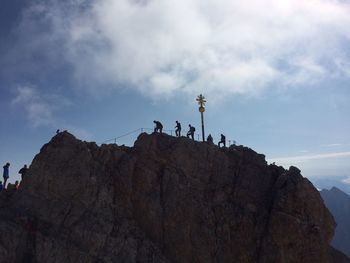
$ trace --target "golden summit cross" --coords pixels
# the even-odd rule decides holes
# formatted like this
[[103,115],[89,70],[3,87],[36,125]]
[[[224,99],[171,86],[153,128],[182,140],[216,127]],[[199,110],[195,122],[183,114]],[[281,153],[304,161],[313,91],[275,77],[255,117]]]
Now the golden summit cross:
[[205,97],[201,94],[196,98],[198,99],[196,99],[198,103],[200,106],[200,107],[204,107],[206,102]]
[[197,98],[196,100],[198,103],[200,107],[199,106],[199,111],[201,115],[201,119],[202,133],[202,140],[204,143],[205,139],[204,124],[204,117],[203,113],[205,112],[205,107],[204,107],[206,102],[205,98],[201,93]]

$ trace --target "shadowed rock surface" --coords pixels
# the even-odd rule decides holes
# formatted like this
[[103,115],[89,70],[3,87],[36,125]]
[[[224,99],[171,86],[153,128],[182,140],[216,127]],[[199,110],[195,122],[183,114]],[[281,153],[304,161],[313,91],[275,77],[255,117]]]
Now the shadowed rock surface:
[[156,134],[141,134],[132,148],[113,145],[103,145],[99,147],[94,143],[82,142],[66,131],[57,135],[43,147],[31,164],[28,174],[18,191],[3,192],[0,196],[0,262],[85,262],[177,262],[250,262],[254,263],[289,262],[321,263],[326,262],[349,262],[346,257],[329,246],[335,227],[334,220],[324,205],[318,192],[307,179],[303,178],[297,168],[292,167],[288,170],[274,165],[267,165],[264,156],[242,146],[220,149],[216,146],[193,141],[183,137],[179,138]]

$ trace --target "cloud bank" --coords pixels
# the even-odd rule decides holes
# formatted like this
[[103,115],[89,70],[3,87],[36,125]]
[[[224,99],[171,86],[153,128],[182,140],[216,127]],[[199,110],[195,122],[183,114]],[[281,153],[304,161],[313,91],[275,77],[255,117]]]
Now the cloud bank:
[[348,45],[350,38],[350,6],[346,1],[324,0],[263,0],[242,1],[234,0],[102,0],[89,1],[79,0],[65,1],[38,1],[25,11],[18,32],[38,41],[30,41],[29,50],[45,50],[54,58],[70,65],[73,77],[78,86],[94,90],[102,87],[117,88],[126,87],[134,89],[148,96],[170,96],[175,93],[180,93],[193,95],[199,92],[218,97],[233,94],[255,94],[269,87],[289,88],[293,87],[316,86],[328,78],[350,78],[350,51]]

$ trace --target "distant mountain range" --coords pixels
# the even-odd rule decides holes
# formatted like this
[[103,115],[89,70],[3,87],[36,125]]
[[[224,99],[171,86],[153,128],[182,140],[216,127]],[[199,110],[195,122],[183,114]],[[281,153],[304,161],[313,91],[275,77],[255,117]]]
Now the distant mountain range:
[[338,188],[334,187],[329,190],[323,189],[325,190],[320,191],[322,197],[327,207],[333,215],[337,225],[334,237],[331,244],[336,248],[343,252],[348,256],[350,256],[350,196]]
[[350,195],[350,184],[346,182],[349,180],[350,176],[342,175],[344,176],[312,176],[308,176],[308,178],[314,185],[316,187],[319,189],[330,189],[333,187],[335,187],[339,189],[349,195]]

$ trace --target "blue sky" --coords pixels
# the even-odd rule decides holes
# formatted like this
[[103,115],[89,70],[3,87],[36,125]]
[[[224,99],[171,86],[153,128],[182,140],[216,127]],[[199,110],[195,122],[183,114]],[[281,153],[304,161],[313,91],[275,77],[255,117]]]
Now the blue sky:
[[[284,166],[295,165],[301,168],[303,175],[309,178],[324,178],[337,180],[349,185],[350,171],[350,87],[350,4],[346,1],[322,0],[306,1],[254,0],[248,4],[243,1],[221,0],[172,0],[166,1],[148,0],[98,0],[94,1],[82,0],[3,0],[0,12],[0,115],[1,119],[0,140],[0,163],[12,162],[10,182],[18,178],[17,170],[25,163],[29,164],[42,145],[50,140],[57,129],[68,130],[81,139],[102,142],[142,127],[152,128],[154,118],[162,121],[166,129],[173,129],[176,120],[181,121],[184,130],[190,122],[200,130],[200,118],[195,98],[202,92],[207,99],[205,117],[207,133],[211,133],[217,143],[220,133],[226,134],[227,139],[236,141],[266,155],[268,160]],[[138,133],[118,139],[118,144],[132,145]]]

